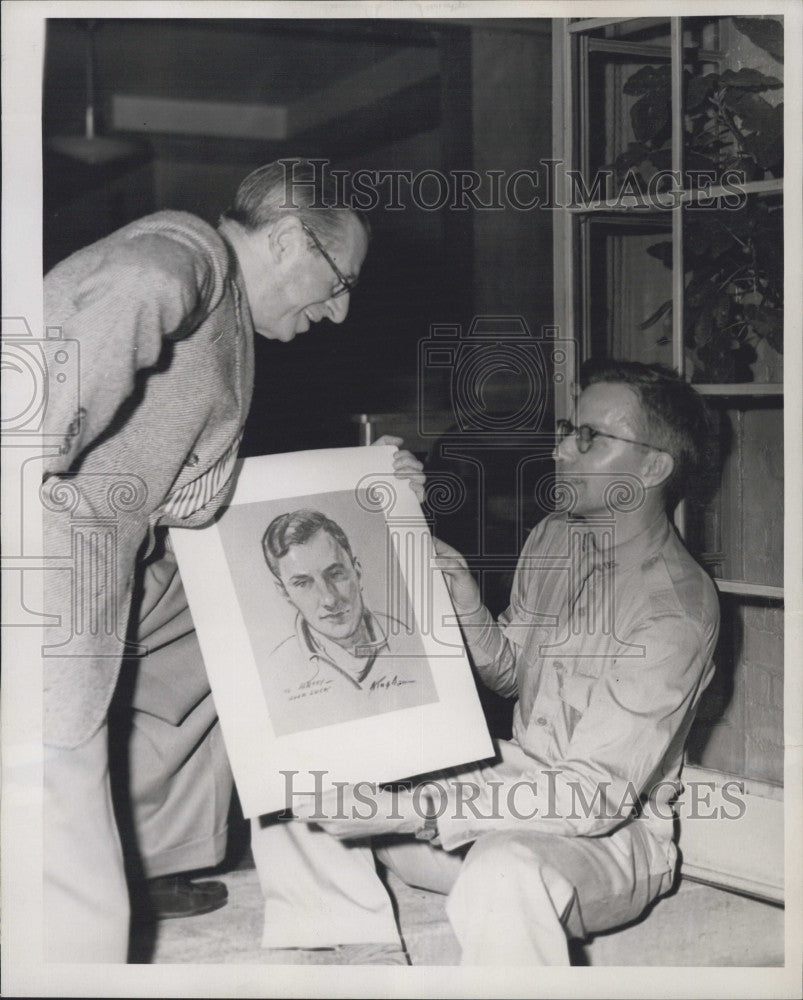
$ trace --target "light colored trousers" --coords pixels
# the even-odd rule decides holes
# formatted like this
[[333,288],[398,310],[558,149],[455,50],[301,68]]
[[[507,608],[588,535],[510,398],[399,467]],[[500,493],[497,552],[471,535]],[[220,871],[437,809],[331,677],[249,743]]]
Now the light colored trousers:
[[109,771],[109,725],[105,723],[92,739],[73,750],[45,748],[44,785],[44,919],[46,959],[53,961],[84,962],[123,962],[127,961],[129,908],[124,855],[135,858],[147,878],[211,866],[221,862],[225,851],[232,778],[216,713],[197,642],[174,563],[169,558],[149,568],[145,575],[139,638],[151,652],[146,658],[124,664],[123,670],[137,670],[132,690],[133,710],[128,713],[128,799],[136,842],[121,844],[112,804]]
[[569,965],[568,939],[619,926],[639,916],[652,900],[668,891],[673,881],[675,848],[657,844],[644,823],[636,821],[606,837],[566,837],[535,832],[498,830],[484,835],[464,852],[450,852],[413,840],[383,845],[379,838],[370,846],[349,846],[320,831],[297,822],[252,823],[252,845],[265,899],[264,948],[318,947],[361,942],[400,942],[391,901],[376,871],[375,856],[408,884],[448,895],[446,911],[460,946],[462,965]]

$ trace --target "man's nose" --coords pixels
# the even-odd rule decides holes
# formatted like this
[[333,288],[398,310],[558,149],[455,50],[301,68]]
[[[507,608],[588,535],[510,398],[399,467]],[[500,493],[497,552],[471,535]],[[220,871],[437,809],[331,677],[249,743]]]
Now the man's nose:
[[350,304],[350,293],[347,291],[340,295],[329,299],[326,304],[326,312],[330,320],[334,323],[342,323],[347,316]]
[[555,448],[553,454],[554,459],[564,462],[570,462],[579,454],[574,433],[567,435],[556,442]]
[[336,589],[332,584],[322,581],[318,587],[320,600],[323,605],[328,608],[333,608],[338,604],[339,596]]

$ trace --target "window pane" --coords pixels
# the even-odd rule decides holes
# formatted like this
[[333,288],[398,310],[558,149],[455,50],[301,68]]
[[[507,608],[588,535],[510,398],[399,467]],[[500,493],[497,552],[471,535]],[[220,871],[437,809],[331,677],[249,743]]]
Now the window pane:
[[[720,434],[716,450],[709,463],[711,483],[698,482],[700,497],[687,505],[686,538],[690,548],[710,570],[715,577],[782,587],[784,561],[783,538],[783,413],[776,400],[752,398],[741,409],[728,409],[723,401],[709,400],[719,414]],[[709,486],[716,491],[708,501],[704,495]],[[722,469],[721,484],[715,485],[718,468]]]
[[738,775],[783,784],[783,643],[784,611],[776,602],[721,595],[721,632],[716,657],[716,673],[700,704],[696,720],[687,742],[687,758],[692,763]]
[[581,241],[584,270],[587,275],[587,307],[583,314],[583,329],[586,337],[587,355],[623,357],[647,363],[660,362],[671,364],[672,356],[671,333],[671,268],[655,255],[655,247],[661,247],[671,238],[669,217],[634,219],[587,219],[581,226],[585,231]]

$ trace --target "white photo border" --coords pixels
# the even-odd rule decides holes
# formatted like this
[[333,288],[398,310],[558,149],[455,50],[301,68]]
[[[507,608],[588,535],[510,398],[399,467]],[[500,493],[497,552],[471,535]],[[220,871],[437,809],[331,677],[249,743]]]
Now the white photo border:
[[[613,966],[532,969],[489,967],[445,968],[359,967],[287,967],[186,962],[160,965],[45,964],[42,957],[42,710],[41,630],[35,627],[6,629],[3,645],[6,663],[2,706],[3,740],[2,877],[4,994],[10,996],[294,997],[355,996],[531,997],[535,994],[564,997],[787,997],[800,995],[803,886],[800,876],[803,859],[803,746],[801,650],[803,646],[803,408],[799,405],[803,367],[801,260],[803,256],[802,195],[803,132],[799,129],[803,76],[800,48],[803,8],[798,0],[658,0],[649,11],[650,16],[752,15],[781,14],[785,17],[785,243],[786,307],[785,382],[794,405],[785,407],[785,582],[787,595],[785,700],[786,960],[783,968],[707,967],[644,968],[635,954],[630,975]],[[458,20],[474,18],[639,16],[645,5],[634,0],[529,0],[393,3],[262,0],[180,0],[8,0],[2,5],[3,89],[3,316],[26,316],[34,332],[42,330],[42,237],[41,98],[46,20],[50,17],[210,18],[273,17],[437,17]],[[3,528],[13,540],[23,531],[26,550],[40,552],[41,527],[35,517],[22,524],[10,477],[3,476]],[[28,596],[30,607],[41,606],[41,574],[32,572]],[[4,587],[2,599],[15,610],[19,596]],[[18,499],[36,505],[34,486]]]

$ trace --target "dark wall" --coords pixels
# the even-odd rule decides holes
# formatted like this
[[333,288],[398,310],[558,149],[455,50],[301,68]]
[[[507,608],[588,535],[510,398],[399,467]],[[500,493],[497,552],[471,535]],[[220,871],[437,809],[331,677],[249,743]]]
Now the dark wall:
[[[326,88],[350,73],[406,50],[439,57],[437,77],[285,143],[156,134],[122,136],[133,141],[128,156],[106,166],[87,166],[48,151],[48,138],[82,131],[86,88],[86,22],[54,19],[48,26],[43,117],[45,144],[45,259],[48,267],[75,249],[148,212],[164,208],[190,210],[214,223],[241,179],[254,167],[283,155],[324,155],[338,168],[429,170],[508,168],[549,152],[547,66],[532,63],[549,44],[549,37],[419,22],[148,21],[97,21],[94,28],[96,115],[99,133],[111,134],[111,96],[119,94],[282,104]],[[434,322],[468,325],[477,311],[517,312],[537,326],[550,315],[551,251],[547,218],[541,212],[526,219],[512,209],[489,217],[470,212],[428,211],[408,203],[403,211],[372,211],[373,243],[347,321],[338,328],[325,324],[287,346],[258,340],[256,397],[244,444],[245,454],[356,443],[352,413],[412,409],[417,404],[418,346]],[[522,116],[537,127],[521,129]]]

